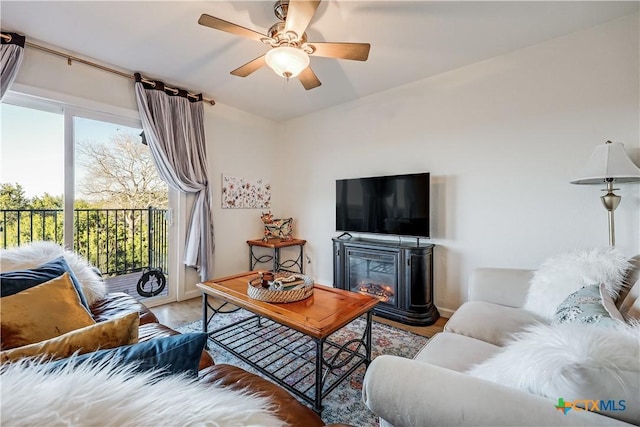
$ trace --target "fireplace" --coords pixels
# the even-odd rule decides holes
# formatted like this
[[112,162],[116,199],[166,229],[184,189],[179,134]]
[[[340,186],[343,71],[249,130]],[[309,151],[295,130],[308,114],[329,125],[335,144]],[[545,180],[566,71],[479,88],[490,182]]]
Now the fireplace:
[[433,303],[433,280],[432,265],[433,245],[402,244],[394,242],[359,239],[349,239],[345,240],[334,238],[334,287],[372,296],[381,300],[374,311],[376,315],[412,325],[430,325],[437,320],[439,314]]
[[354,250],[350,252],[348,263],[349,290],[373,296],[377,298],[382,302],[395,305],[398,279],[396,272],[397,268],[395,256],[387,254],[382,254],[365,250]]

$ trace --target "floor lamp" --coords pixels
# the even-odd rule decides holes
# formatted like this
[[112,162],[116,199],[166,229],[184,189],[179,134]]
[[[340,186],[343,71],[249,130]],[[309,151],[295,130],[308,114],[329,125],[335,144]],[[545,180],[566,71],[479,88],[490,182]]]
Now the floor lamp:
[[601,145],[596,146],[579,178],[569,181],[573,184],[598,184],[605,183],[607,194],[601,197],[602,202],[608,213],[609,237],[609,246],[615,246],[614,211],[620,203],[621,197],[613,193],[618,188],[613,188],[613,182],[626,183],[640,181],[640,170],[631,160],[628,156],[622,143],[608,141]]

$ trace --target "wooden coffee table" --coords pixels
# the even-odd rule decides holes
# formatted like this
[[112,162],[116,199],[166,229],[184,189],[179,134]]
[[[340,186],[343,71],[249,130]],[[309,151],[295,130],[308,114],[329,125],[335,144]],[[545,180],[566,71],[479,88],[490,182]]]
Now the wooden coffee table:
[[[368,366],[371,361],[371,336],[372,310],[379,300],[365,295],[316,284],[312,296],[301,301],[289,303],[268,303],[250,298],[247,294],[248,281],[258,272],[246,272],[197,284],[203,292],[203,329],[214,343],[228,351],[280,385],[309,403],[319,415],[322,410],[322,400],[361,365]],[[363,315],[367,318],[360,336],[356,336],[344,342],[336,342],[332,334]],[[254,314],[229,324],[216,328],[217,315],[234,312],[242,308]],[[222,305],[214,307],[209,300],[209,296],[222,300]]]

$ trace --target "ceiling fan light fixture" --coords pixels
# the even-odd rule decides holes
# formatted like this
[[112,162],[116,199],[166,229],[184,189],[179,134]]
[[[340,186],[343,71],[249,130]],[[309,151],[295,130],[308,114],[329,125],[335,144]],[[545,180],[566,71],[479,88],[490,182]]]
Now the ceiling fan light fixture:
[[266,53],[265,58],[266,64],[278,75],[282,77],[289,78],[298,76],[301,72],[309,66],[310,60],[308,54],[299,48],[288,46],[281,46],[279,47],[273,48]]

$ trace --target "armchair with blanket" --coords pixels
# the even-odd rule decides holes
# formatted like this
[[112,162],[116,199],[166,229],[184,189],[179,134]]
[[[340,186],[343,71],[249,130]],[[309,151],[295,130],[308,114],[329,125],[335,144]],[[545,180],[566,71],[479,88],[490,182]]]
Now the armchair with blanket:
[[613,248],[595,248],[551,257],[535,271],[512,269],[482,268],[474,271],[469,283],[469,301],[463,304],[448,321],[443,332],[435,335],[413,359],[385,355],[375,358],[366,373],[363,386],[363,401],[380,419],[381,426],[535,426],[640,425],[640,285],[640,255],[629,260]]

